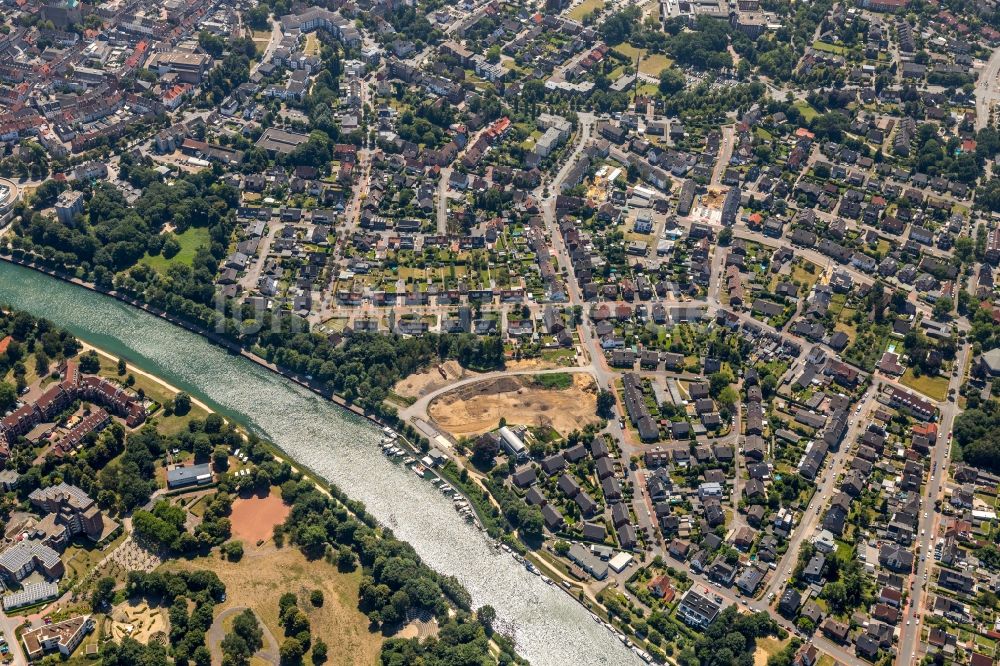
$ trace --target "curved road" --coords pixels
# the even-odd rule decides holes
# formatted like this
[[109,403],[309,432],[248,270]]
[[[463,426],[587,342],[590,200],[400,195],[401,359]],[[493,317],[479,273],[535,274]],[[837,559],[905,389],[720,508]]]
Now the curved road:
[[431,402],[438,397],[451,391],[470,385],[494,379],[515,376],[526,376],[571,373],[577,374],[582,373],[594,375],[592,364],[587,366],[563,367],[557,368],[534,370],[508,371],[496,371],[465,378],[448,384],[423,396],[411,405],[397,412],[402,420],[410,421],[415,418],[428,419],[429,415],[428,409]]

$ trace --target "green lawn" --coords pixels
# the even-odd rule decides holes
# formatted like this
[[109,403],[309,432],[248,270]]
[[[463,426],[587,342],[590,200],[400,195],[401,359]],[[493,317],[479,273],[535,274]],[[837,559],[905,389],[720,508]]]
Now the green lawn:
[[657,78],[663,70],[669,67],[673,64],[672,60],[666,56],[661,54],[649,54],[640,61],[640,72]]
[[315,33],[310,33],[306,35],[306,44],[303,52],[307,55],[318,55],[320,50],[320,44],[318,38]]
[[180,245],[180,251],[174,256],[168,259],[161,254],[154,256],[147,253],[141,261],[160,273],[165,273],[169,266],[175,263],[191,264],[194,258],[197,249],[202,246],[209,246],[211,242],[208,229],[201,227],[191,227],[184,232],[174,236]]
[[603,7],[604,4],[602,0],[584,0],[582,2],[567,13],[567,17],[574,20],[583,22],[582,21],[585,15]]
[[900,380],[901,383],[937,401],[941,401],[946,400],[949,382],[947,378],[938,376],[930,376],[925,374],[918,377],[914,375],[912,368],[908,368]]
[[857,329],[851,322],[839,321],[835,324],[835,331],[841,331],[847,334],[850,340],[850,344],[853,344],[857,337]]
[[808,122],[820,114],[809,104],[809,103],[803,100],[797,100],[793,105],[801,112],[804,122]]
[[825,42],[817,40],[812,45],[814,49],[831,53],[838,55],[844,55],[848,52],[846,48]]
[[534,379],[535,383],[547,389],[568,389],[572,384],[572,376],[568,373],[554,373],[550,374],[536,375]]
[[[639,71],[650,76],[658,77],[661,71],[669,67],[673,62],[670,58],[661,54],[648,53],[644,52],[639,64]],[[634,64],[641,51],[636,47],[630,44],[621,44],[613,48],[627,58]]]

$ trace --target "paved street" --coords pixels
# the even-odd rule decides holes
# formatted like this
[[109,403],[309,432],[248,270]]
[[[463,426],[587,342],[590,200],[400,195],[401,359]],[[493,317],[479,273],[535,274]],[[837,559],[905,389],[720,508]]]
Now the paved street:
[[981,71],[975,88],[976,106],[976,130],[984,129],[988,125],[992,108],[1000,99],[1000,56],[1000,47],[993,51],[991,56]]
[[[926,588],[929,580],[925,580],[934,561],[931,551],[937,534],[940,515],[935,509],[935,502],[941,497],[950,459],[951,438],[954,420],[960,411],[955,402],[946,401],[938,403],[940,413],[938,442],[932,451],[930,480],[925,484],[917,545],[916,570],[910,579],[913,586],[906,609],[900,637],[898,666],[904,666],[910,663],[906,655],[918,655],[921,627],[925,617]],[[964,368],[971,352],[971,346],[967,343],[960,347],[957,357],[957,367]],[[963,374],[959,372],[957,377],[952,377],[949,387],[957,392],[964,380]]]

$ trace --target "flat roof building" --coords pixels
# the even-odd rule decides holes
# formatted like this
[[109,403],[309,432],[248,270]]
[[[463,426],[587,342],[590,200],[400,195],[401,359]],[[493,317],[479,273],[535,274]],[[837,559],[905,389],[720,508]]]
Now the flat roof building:
[[266,129],[256,143],[256,146],[264,150],[270,154],[278,154],[285,155],[290,153],[299,145],[306,142],[309,137],[304,134],[291,132],[271,127]]
[[180,466],[167,470],[167,481],[168,489],[176,489],[199,485],[205,485],[211,483],[213,479],[210,465],[208,463],[189,466]]
[[2,598],[2,604],[5,611],[9,611],[43,602],[49,600],[57,598],[59,594],[58,586],[54,583],[46,582],[40,582],[36,583],[30,583],[24,586],[21,591],[6,595]]
[[155,71],[161,76],[168,73],[176,73],[178,79],[184,82],[194,84],[200,83],[204,75],[212,66],[212,59],[210,55],[181,51],[154,53],[147,64],[147,68]]
[[677,608],[677,614],[687,625],[700,629],[708,627],[716,618],[721,610],[721,606],[709,598],[698,593],[690,588],[685,594]]

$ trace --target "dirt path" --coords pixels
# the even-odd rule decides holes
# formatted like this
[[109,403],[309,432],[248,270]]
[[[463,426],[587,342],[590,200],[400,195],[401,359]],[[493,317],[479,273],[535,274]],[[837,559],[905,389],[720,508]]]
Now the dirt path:
[[[237,606],[225,610],[216,617],[206,636],[206,640],[212,656],[212,664],[217,666],[222,663],[221,642],[225,636],[226,632],[224,625],[225,620],[238,614],[248,608],[243,606]],[[276,666],[280,663],[279,652],[279,644],[267,626],[257,618],[262,630],[264,646],[254,656]]]

